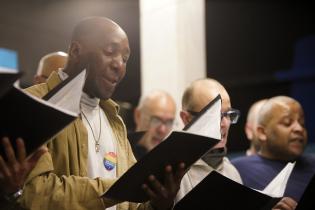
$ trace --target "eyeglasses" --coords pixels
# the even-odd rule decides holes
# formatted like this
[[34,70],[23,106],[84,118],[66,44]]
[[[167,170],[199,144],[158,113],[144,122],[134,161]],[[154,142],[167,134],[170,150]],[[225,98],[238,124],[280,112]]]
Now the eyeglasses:
[[231,109],[225,112],[221,113],[221,120],[224,117],[228,118],[231,124],[235,124],[237,123],[240,116],[240,111],[236,109]]
[[[223,117],[227,118],[230,122],[231,124],[235,124],[237,123],[240,116],[240,111],[236,109],[231,108],[230,110],[229,108],[229,110],[225,112],[221,112],[221,121]],[[199,114],[199,112],[198,112],[187,110],[188,114],[189,113],[193,116],[195,116]]]
[[156,116],[151,116],[150,121],[150,126],[156,128],[154,127],[158,127],[162,125],[162,124],[166,126],[169,130],[170,129],[172,128],[174,123],[174,119],[164,120]]

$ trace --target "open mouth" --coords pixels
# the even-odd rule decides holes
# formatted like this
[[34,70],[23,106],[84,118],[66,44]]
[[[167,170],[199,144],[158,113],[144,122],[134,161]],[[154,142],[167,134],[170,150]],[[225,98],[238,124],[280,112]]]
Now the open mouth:
[[303,138],[295,138],[290,140],[290,145],[296,147],[304,147],[304,142],[305,142]]
[[113,86],[113,87],[117,85],[118,84],[118,80],[114,79],[112,79],[104,78],[104,79],[106,82],[107,83],[111,86]]
[[291,138],[291,140],[289,141],[293,142],[297,142],[304,143],[304,137],[302,136],[298,136]]

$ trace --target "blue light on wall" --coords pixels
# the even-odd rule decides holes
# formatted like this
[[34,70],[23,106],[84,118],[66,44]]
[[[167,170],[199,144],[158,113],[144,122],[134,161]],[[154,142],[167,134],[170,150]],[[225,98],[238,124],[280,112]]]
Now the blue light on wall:
[[18,71],[18,55],[16,51],[3,48],[0,48],[0,70],[13,71],[15,72]]

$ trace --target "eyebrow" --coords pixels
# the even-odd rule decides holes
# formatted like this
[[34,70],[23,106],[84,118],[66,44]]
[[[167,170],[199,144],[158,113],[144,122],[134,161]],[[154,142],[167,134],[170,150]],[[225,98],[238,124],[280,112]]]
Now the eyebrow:
[[[107,44],[106,44],[105,48],[109,46],[109,47],[113,47],[116,51],[116,49],[120,49],[121,48],[119,42],[113,41],[111,42]],[[124,54],[125,53],[129,55],[130,55],[130,48],[129,47],[125,50]]]

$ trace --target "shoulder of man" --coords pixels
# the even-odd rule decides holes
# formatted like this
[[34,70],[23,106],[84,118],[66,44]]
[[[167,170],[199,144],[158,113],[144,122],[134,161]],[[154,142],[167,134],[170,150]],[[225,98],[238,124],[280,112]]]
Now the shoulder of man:
[[245,156],[242,156],[231,159],[231,163],[234,165],[236,165],[240,164],[253,162],[257,161],[258,155],[252,155],[248,156],[244,155]]

